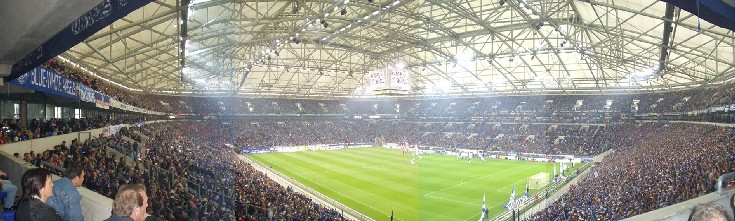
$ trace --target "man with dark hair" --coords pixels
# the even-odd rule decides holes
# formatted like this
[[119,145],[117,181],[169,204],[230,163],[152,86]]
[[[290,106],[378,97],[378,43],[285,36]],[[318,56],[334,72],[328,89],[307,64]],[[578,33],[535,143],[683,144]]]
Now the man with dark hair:
[[706,204],[702,205],[698,205],[693,209],[689,221],[727,221],[731,220],[724,207],[720,205],[716,204]]
[[80,204],[81,200],[81,196],[76,188],[82,186],[84,179],[84,175],[83,167],[79,165],[71,165],[64,172],[64,177],[58,180],[54,181],[53,196],[48,199],[48,204],[56,210],[58,214],[62,217],[64,221],[84,221]]
[[112,214],[106,221],[144,221],[147,215],[146,210],[148,203],[148,198],[146,194],[146,190],[144,186],[140,184],[128,184],[121,187],[115,197],[113,205]]

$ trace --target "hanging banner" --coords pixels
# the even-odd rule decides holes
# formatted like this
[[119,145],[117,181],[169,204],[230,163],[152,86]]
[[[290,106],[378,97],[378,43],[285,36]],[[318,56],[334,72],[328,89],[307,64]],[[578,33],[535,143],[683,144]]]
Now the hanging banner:
[[104,95],[98,92],[95,92],[95,103],[97,108],[104,108]]
[[138,1],[124,0],[102,0],[102,2],[81,16],[37,48],[13,65],[10,76],[6,79],[15,79],[27,72],[56,56],[66,51],[121,18],[153,1],[154,0],[142,0]]
[[104,107],[102,108],[109,109],[110,107],[110,100],[109,96],[105,95],[103,95],[103,103]]
[[78,99],[77,90],[77,83],[51,70],[41,67],[36,67],[28,72],[9,82],[9,83],[28,89],[69,98]]
[[82,101],[91,103],[95,103],[95,92],[93,89],[82,84],[78,84],[79,86],[79,96]]

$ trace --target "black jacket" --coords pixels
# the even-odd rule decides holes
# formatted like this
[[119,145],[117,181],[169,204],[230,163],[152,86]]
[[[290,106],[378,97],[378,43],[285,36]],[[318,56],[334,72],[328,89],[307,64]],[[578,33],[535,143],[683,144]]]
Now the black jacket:
[[56,212],[52,207],[38,199],[34,198],[21,201],[17,208],[15,216],[15,220],[20,221],[63,221],[62,219]]
[[105,220],[106,221],[133,221],[133,219],[129,217],[122,217],[114,215],[110,215],[112,216]]

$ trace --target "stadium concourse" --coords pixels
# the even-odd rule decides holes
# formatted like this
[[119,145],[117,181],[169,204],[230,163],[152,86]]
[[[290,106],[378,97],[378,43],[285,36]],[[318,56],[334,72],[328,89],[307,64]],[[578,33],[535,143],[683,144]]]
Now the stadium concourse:
[[[526,198],[521,207],[494,218],[478,212],[464,216],[486,219],[520,218],[527,220],[615,220],[640,217],[676,220],[692,212],[694,202],[712,203],[735,193],[735,32],[735,7],[731,1],[586,0],[580,1],[476,0],[456,1],[410,0],[278,1],[236,0],[97,0],[89,1],[35,0],[2,2],[0,9],[0,93],[0,159],[0,167],[15,184],[29,167],[44,167],[58,174],[70,165],[83,164],[85,172],[83,187],[110,201],[124,183],[145,184],[149,199],[148,220],[385,220],[389,217],[367,217],[307,191],[284,185],[258,165],[242,160],[244,150],[274,150],[309,145],[379,144],[386,143],[408,144],[435,153],[469,152],[529,161],[540,155],[544,162],[562,154],[577,159],[604,158],[588,164],[573,181],[554,184],[549,198]],[[110,212],[83,206],[85,219],[96,220]],[[677,217],[655,213],[677,209]],[[733,218],[733,201],[724,213]]]

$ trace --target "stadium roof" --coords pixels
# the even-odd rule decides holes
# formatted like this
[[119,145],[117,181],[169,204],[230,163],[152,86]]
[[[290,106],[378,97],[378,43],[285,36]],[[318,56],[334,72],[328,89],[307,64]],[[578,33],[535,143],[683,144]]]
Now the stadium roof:
[[399,65],[412,71],[410,95],[486,95],[510,93],[556,94],[595,93],[619,93],[634,90],[678,89],[722,82],[735,77],[735,34],[730,30],[716,26],[686,11],[659,1],[650,0],[584,1],[558,0],[543,1],[533,0],[319,0],[315,1],[193,0],[157,0],[129,14],[61,55],[65,58],[93,70],[98,75],[133,89],[157,93],[197,93],[324,97],[361,96],[369,94],[369,71]]

